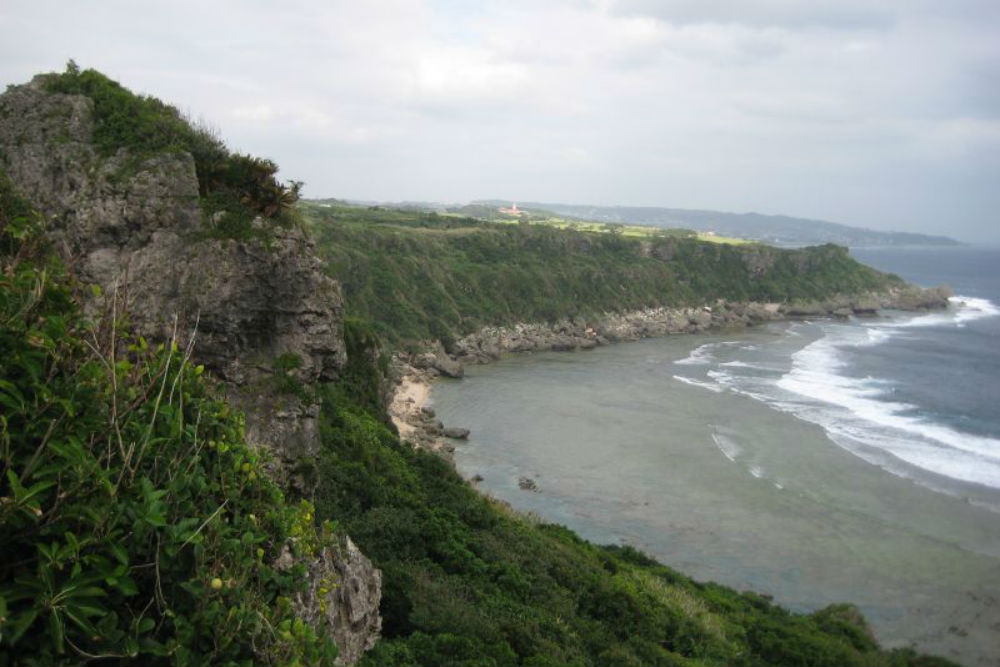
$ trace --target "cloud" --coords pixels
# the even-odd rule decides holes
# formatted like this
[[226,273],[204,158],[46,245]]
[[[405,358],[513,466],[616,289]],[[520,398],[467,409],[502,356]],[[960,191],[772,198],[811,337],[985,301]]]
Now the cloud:
[[747,0],[737,3],[714,0],[512,0],[469,3],[452,0],[393,0],[267,3],[230,0],[138,4],[117,0],[76,3],[40,0],[0,5],[0,74],[6,83],[22,82],[38,71],[60,69],[68,58],[101,70],[137,91],[157,95],[216,128],[234,148],[276,159],[287,177],[306,180],[309,195],[385,199],[463,200],[488,197],[772,211],[877,226],[901,223],[932,232],[941,224],[941,211],[961,211],[962,220],[948,220],[950,229],[987,229],[1000,202],[994,183],[1000,179],[996,124],[1000,110],[1000,4],[993,0],[840,0]]
[[737,2],[722,0],[616,0],[607,7],[613,12],[626,15],[636,14],[656,17],[666,22],[680,25],[707,23],[736,24],[760,27],[781,27],[788,28],[817,27],[845,30],[870,29],[882,30],[890,28],[895,22],[894,14],[886,10],[885,5],[863,0],[812,0],[805,2],[798,0],[744,0]]

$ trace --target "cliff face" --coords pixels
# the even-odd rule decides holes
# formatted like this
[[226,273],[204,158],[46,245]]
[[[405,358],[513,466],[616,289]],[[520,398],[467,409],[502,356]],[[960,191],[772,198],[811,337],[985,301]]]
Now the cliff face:
[[[85,306],[91,313],[110,308],[126,314],[129,329],[153,341],[166,340],[172,332],[194,338],[193,357],[223,382],[230,399],[246,413],[248,442],[271,449],[284,470],[317,451],[318,404],[280,385],[279,378],[303,385],[335,379],[346,360],[340,286],[322,273],[310,241],[297,229],[274,229],[268,244],[206,237],[202,232],[198,182],[192,155],[181,152],[144,156],[122,149],[110,157],[100,155],[93,142],[94,106],[89,97],[46,93],[43,76],[11,89],[0,97],[0,166],[13,184],[46,218],[50,236],[80,281],[102,288]],[[379,633],[380,574],[356,548],[345,548],[324,567],[351,573],[353,585],[332,592],[329,616],[346,662],[354,662]]]
[[346,357],[342,329],[342,302],[338,284],[323,274],[306,237],[297,230],[275,229],[269,245],[225,239],[209,239],[200,234],[201,215],[194,161],[188,153],[168,153],[145,158],[123,149],[109,159],[99,156],[93,144],[93,103],[87,97],[45,93],[43,76],[12,89],[0,97],[0,163],[13,183],[46,217],[51,235],[81,282],[99,285],[103,296],[87,305],[96,310],[117,296],[137,334],[161,341],[174,329],[195,335],[195,358],[228,384],[235,399],[248,411],[250,436],[290,460],[315,448],[314,407],[292,398],[275,397],[269,386],[277,357],[296,359],[292,372],[303,385],[335,378]]

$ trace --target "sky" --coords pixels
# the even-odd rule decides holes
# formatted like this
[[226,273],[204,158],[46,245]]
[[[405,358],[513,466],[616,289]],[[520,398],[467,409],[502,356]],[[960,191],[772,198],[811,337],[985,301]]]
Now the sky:
[[39,72],[62,70],[71,57],[83,68],[96,68],[135,91],[159,97],[221,134],[232,149],[271,158],[281,165],[281,178],[305,181],[305,196],[387,201],[463,202],[483,198],[588,204],[657,206],[782,214],[828,220],[877,229],[947,234],[964,240],[1000,243],[1000,1],[991,0],[521,0],[460,2],[456,0],[261,1],[0,0],[0,84],[23,83]]

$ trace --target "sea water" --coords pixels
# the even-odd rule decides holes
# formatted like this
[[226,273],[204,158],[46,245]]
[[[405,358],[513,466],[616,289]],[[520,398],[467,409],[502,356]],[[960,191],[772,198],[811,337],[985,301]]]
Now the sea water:
[[[809,611],[837,601],[855,601],[870,619],[881,641],[893,646],[910,644],[973,664],[996,664],[1000,650],[1000,352],[1000,252],[972,248],[854,251],[861,260],[925,286],[949,283],[957,294],[947,311],[926,314],[888,313],[881,317],[776,323],[743,332],[671,337],[572,354],[552,353],[516,357],[490,366],[470,369],[466,380],[437,384],[432,398],[445,424],[472,428],[470,440],[457,446],[456,463],[461,474],[483,476],[482,489],[545,520],[565,524],[591,540],[633,544],[693,577],[769,594],[798,611]],[[538,491],[521,490],[520,478],[532,478]]]

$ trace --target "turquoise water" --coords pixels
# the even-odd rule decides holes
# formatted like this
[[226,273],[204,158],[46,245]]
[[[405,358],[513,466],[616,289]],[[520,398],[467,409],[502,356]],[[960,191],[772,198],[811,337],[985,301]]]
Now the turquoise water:
[[[704,336],[681,336],[608,347],[589,352],[540,354],[513,358],[485,367],[469,368],[465,380],[440,382],[433,391],[434,405],[445,424],[472,428],[469,442],[457,443],[456,464],[463,476],[482,475],[481,488],[516,508],[571,527],[585,537],[601,543],[628,542],[695,578],[771,594],[782,604],[806,612],[840,600],[860,604],[882,641],[892,646],[910,644],[973,664],[997,664],[1000,636],[1000,490],[907,461],[872,442],[852,442],[837,434],[828,416],[843,407],[819,397],[782,395],[781,383],[803,368],[803,351],[843,333],[821,323],[774,324],[754,331]],[[539,491],[520,490],[518,479],[532,477]],[[860,333],[870,322],[844,324]]]

